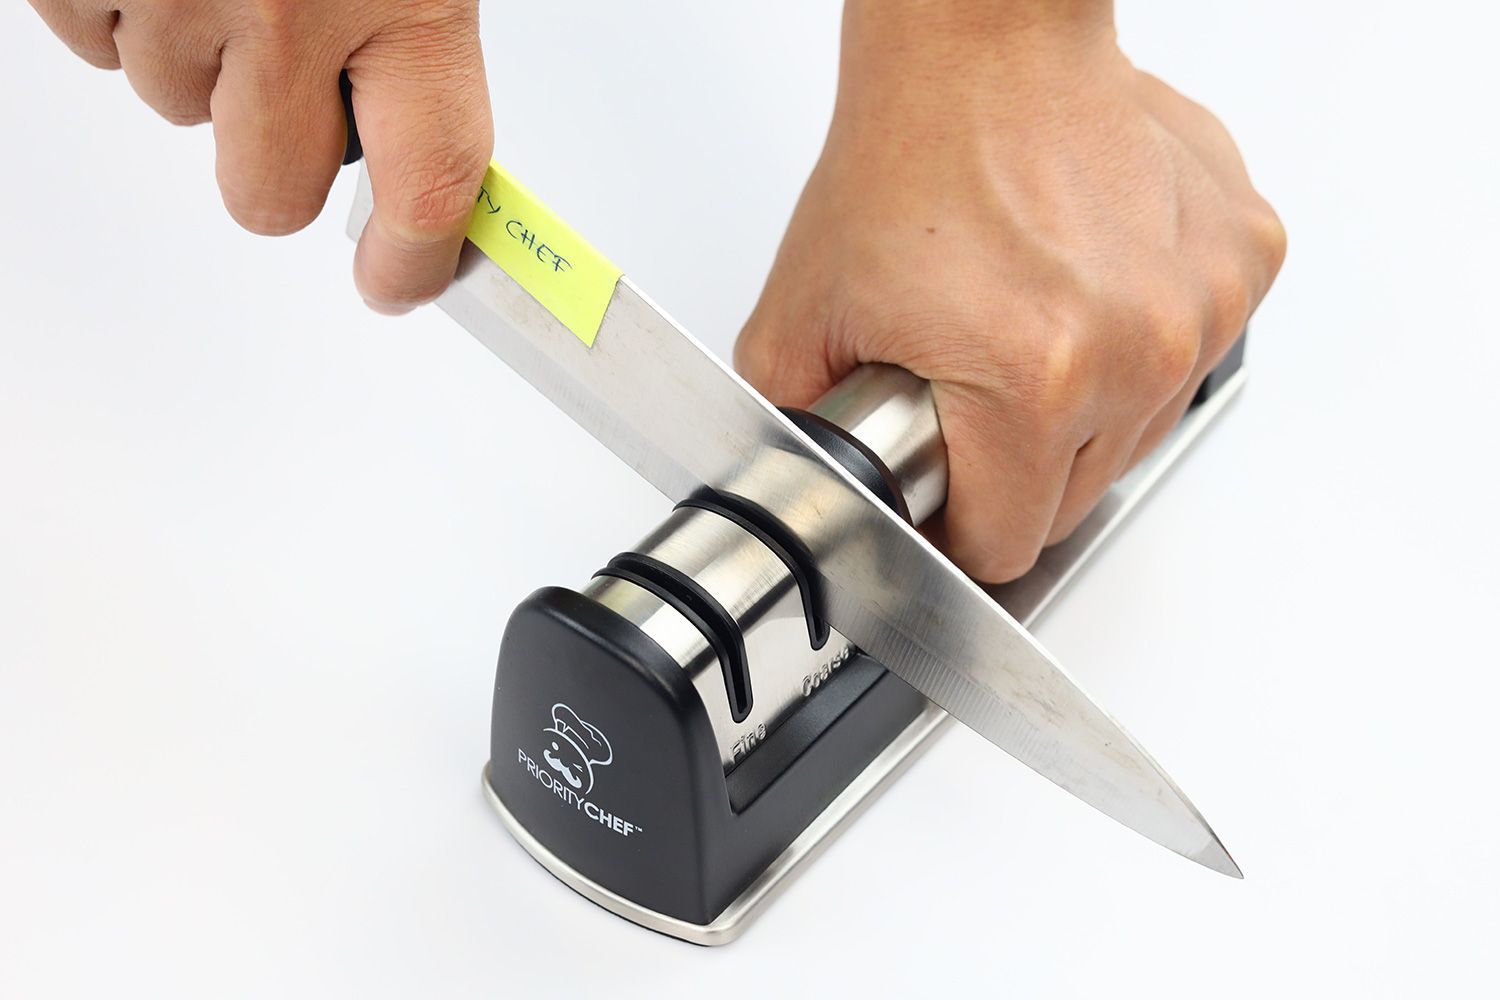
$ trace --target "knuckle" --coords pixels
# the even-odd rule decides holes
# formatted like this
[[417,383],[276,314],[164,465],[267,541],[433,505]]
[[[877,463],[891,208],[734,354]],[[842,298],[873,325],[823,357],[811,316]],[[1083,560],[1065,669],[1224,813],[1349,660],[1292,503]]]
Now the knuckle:
[[1019,431],[1034,434],[1048,429],[1069,413],[1081,407],[1088,392],[1089,348],[1087,318],[1071,305],[1042,307],[1041,314],[1019,318],[1004,337],[996,337],[988,324],[979,324],[972,339],[953,338],[954,368],[971,370],[979,383],[996,387],[1012,420],[1020,424]]
[[1042,412],[1052,414],[1072,409],[1078,404],[1083,382],[1085,348],[1080,337],[1069,328],[1053,333],[1035,347],[1032,357],[1034,383],[1040,391],[1036,401]]
[[488,163],[488,155],[477,143],[462,146],[433,152],[419,162],[414,162],[398,175],[398,189],[401,193],[394,208],[393,225],[402,236],[419,243],[449,236],[466,222],[473,210],[474,199]]
[[185,67],[160,60],[153,63],[132,62],[125,70],[128,79],[137,96],[160,117],[173,125],[186,126],[199,124],[212,120],[210,111],[212,84]]
[[1078,345],[1066,336],[1056,336],[1047,343],[1035,345],[1031,351],[1006,361],[996,360],[995,365],[1004,367],[1003,373],[1005,418],[1012,432],[1031,440],[1052,441],[1065,434],[1074,422],[1074,416],[1083,410],[1091,390],[1085,379],[1081,377]]
[[1163,402],[1177,393],[1190,377],[1196,366],[1203,344],[1203,321],[1202,310],[1184,301],[1181,296],[1167,294],[1157,298],[1155,304],[1147,310],[1145,324],[1146,348],[1138,358],[1147,384]]
[[1271,277],[1278,273],[1285,259],[1288,245],[1288,237],[1286,229],[1279,216],[1269,204],[1262,199],[1256,209],[1251,215],[1250,226],[1255,245],[1261,249]]
[[471,172],[462,173],[440,169],[415,171],[405,187],[413,193],[404,201],[398,222],[419,232],[446,231],[457,221],[466,218],[472,209],[475,187],[467,182],[474,178]]
[[1244,267],[1237,261],[1231,261],[1220,267],[1216,275],[1211,276],[1209,283],[1210,315],[1207,333],[1204,339],[1204,349],[1212,351],[1231,342],[1244,328],[1248,321],[1252,306],[1250,286],[1244,276]]
[[1197,329],[1188,329],[1181,326],[1160,331],[1150,364],[1155,383],[1163,389],[1162,399],[1170,399],[1189,380],[1196,366],[1202,346],[1201,337]]
[[255,26],[257,35],[265,42],[275,45],[290,45],[298,35],[298,21],[305,12],[306,4],[298,0],[253,0],[248,9]]

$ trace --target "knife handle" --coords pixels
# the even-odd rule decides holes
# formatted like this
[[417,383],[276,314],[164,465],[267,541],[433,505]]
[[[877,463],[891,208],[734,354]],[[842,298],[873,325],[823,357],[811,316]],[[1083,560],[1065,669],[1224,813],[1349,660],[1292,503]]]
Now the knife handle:
[[362,144],[356,122],[352,97],[352,83],[346,69],[342,70],[339,79],[339,88],[346,121],[346,146],[341,164],[346,166],[359,161],[363,156]]

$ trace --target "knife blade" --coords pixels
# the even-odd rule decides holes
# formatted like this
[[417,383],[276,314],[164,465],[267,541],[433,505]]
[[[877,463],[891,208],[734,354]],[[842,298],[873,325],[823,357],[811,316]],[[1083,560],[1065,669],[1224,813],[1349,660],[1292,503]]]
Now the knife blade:
[[[560,306],[513,260],[506,261],[529,288],[478,247],[481,216],[490,216],[485,240],[515,240],[555,275],[566,275],[573,260],[596,252],[516,184],[503,199],[483,190],[454,281],[436,304],[559,408],[673,501],[681,501],[706,486],[733,491],[774,514],[812,551],[831,626],[971,729],[1073,795],[1159,844],[1218,872],[1241,878],[1240,870],[1196,808],[1145,750],[1078,686],[1042,646],[985,592],[616,270],[608,273],[602,317],[581,329],[575,311]],[[368,174],[363,169],[347,232],[357,239],[374,206]],[[509,177],[493,167],[486,183],[497,190]],[[503,260],[515,247],[490,243],[490,253]]]

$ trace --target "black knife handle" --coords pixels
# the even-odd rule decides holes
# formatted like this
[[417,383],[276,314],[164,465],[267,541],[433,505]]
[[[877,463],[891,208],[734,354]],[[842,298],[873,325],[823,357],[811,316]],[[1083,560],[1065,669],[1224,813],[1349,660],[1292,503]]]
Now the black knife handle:
[[342,165],[350,165],[360,160],[363,154],[362,145],[356,122],[352,96],[353,88],[347,69],[340,72],[339,85],[340,94],[344,110],[346,123],[346,146],[342,161]]

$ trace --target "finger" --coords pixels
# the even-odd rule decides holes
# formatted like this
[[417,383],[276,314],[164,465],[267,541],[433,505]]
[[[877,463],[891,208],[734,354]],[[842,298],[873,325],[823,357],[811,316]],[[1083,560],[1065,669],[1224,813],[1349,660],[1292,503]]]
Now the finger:
[[1195,377],[1190,386],[1182,391],[1148,423],[1145,430],[1137,442],[1122,473],[1132,468],[1153,451],[1182,418],[1191,403],[1201,379]]
[[107,69],[119,69],[121,65],[113,36],[117,12],[103,2],[92,4],[71,3],[60,0],[30,0],[31,4],[48,26],[75,54],[96,67]]
[[1115,481],[1132,466],[1147,434],[1156,432],[1158,416],[1178,402],[1186,392],[1188,400],[1206,372],[1230,346],[1212,331],[1231,314],[1241,317],[1228,322],[1244,322],[1235,301],[1214,302],[1211,292],[1197,298],[1175,299],[1165,292],[1155,297],[1160,310],[1149,319],[1144,341],[1151,349],[1136,351],[1129,380],[1121,372],[1119,388],[1128,389],[1112,406],[1096,416],[1098,431],[1075,455],[1068,482],[1046,542],[1050,546],[1068,537],[1086,518]]
[[380,312],[401,313],[438,296],[451,280],[476,197],[493,150],[493,130],[477,26],[471,18],[456,15],[450,21],[424,27],[421,35],[395,34],[370,41],[348,61],[354,102],[374,196],[374,210],[358,244],[355,262],[356,284],[367,303]]
[[342,60],[326,52],[294,51],[249,42],[224,48],[222,68],[212,94],[211,109],[217,150],[216,171],[223,201],[231,216],[245,229],[263,235],[286,235],[304,227],[317,217],[342,160],[346,125],[337,83]]
[[1204,295],[1201,346],[1190,373],[1178,389],[1153,415],[1133,447],[1121,474],[1133,467],[1154,449],[1170,433],[1186,412],[1205,378],[1225,357],[1246,328],[1250,316],[1269,282],[1262,283],[1262,273],[1256,269],[1265,262],[1248,253],[1239,263],[1222,269],[1217,279],[1212,281]]
[[814,324],[807,324],[801,337],[787,327],[774,327],[764,316],[775,311],[774,306],[763,302],[752,315],[735,343],[734,360],[736,370],[767,399],[776,405],[805,408],[813,403],[847,373],[852,365],[835,366],[827,349],[828,339],[817,332]]
[[1133,448],[1121,474],[1138,464],[1161,442],[1182,419],[1207,375],[1221,362],[1239,335],[1238,331],[1234,336],[1228,337],[1218,334],[1207,340],[1193,371],[1182,388],[1149,421]]
[[218,47],[211,35],[178,11],[167,19],[147,8],[120,14],[114,30],[114,39],[119,61],[132,87],[140,98],[169,122],[180,125],[202,124],[210,119],[210,101],[220,69]]
[[1116,431],[1108,431],[1095,436],[1077,452],[1074,458],[1067,483],[1045,543],[1048,547],[1066,539],[1091,512],[1111,486],[1126,469],[1136,444],[1145,429],[1143,425]]
[[962,386],[934,382],[934,392],[948,453],[949,495],[933,539],[959,567],[980,580],[997,583],[1015,579],[1031,569],[1048,536],[1066,488],[1077,443],[1021,408]]

